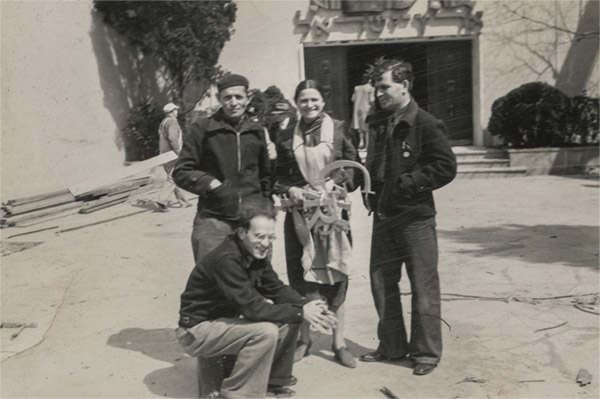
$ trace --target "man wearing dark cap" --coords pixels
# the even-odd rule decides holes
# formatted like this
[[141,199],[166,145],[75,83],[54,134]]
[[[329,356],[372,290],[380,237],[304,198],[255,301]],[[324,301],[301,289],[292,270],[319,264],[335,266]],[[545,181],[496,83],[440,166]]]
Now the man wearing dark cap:
[[[209,252],[216,247],[229,235],[233,233],[238,216],[238,212],[242,203],[271,197],[270,188],[271,173],[270,164],[263,126],[246,115],[246,109],[249,101],[248,90],[249,82],[243,75],[229,74],[220,79],[217,85],[218,91],[217,97],[222,107],[210,118],[202,118],[193,122],[184,140],[183,147],[173,172],[174,181],[180,187],[199,196],[197,211],[193,224],[192,247],[196,265]],[[215,387],[210,384],[210,372],[215,369],[214,361],[199,359],[201,394],[208,395]]]
[[266,145],[262,136],[264,132],[261,124],[250,119],[245,112],[249,101],[248,92],[249,81],[242,75],[228,74],[218,82],[218,99],[222,107],[211,117],[197,120],[191,125],[189,134],[184,141],[182,150],[175,167],[173,177],[178,186],[186,190],[199,195],[198,210],[194,223],[192,242],[195,261],[199,261],[208,252],[221,243],[226,236],[233,232],[233,227],[241,203],[255,197],[270,197],[269,183],[271,173]]

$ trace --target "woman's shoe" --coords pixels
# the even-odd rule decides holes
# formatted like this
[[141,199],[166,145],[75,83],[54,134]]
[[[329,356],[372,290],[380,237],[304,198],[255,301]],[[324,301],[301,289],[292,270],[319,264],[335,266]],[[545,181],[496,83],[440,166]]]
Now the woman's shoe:
[[306,342],[304,342],[299,340],[297,343],[294,356],[294,363],[299,361],[310,354],[310,349],[312,345],[312,341]]
[[335,346],[332,346],[332,350],[334,354],[335,359],[339,361],[343,366],[351,368],[356,368],[356,362],[354,357],[345,346],[338,349],[335,348]]

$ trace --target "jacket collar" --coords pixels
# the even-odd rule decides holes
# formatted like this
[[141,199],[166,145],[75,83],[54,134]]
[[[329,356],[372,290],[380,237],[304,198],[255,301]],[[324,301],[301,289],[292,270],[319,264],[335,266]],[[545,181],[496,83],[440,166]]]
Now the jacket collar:
[[230,235],[232,241],[234,241],[238,248],[241,255],[243,264],[246,269],[249,269],[254,263],[258,259],[255,259],[252,255],[246,248],[241,241],[236,233],[235,232]]
[[[234,132],[236,131],[234,127],[229,124],[226,119],[224,113],[222,109],[219,109],[214,115],[209,118],[209,122],[207,127],[207,131],[215,131],[225,129]],[[239,132],[242,133],[249,131],[263,130],[262,126],[259,122],[255,122],[250,119],[245,113],[241,120]]]
[[410,127],[414,126],[418,109],[418,105],[412,96],[411,99],[408,105],[406,106],[407,108],[400,118],[396,121],[395,125],[396,125],[403,121],[409,125]]

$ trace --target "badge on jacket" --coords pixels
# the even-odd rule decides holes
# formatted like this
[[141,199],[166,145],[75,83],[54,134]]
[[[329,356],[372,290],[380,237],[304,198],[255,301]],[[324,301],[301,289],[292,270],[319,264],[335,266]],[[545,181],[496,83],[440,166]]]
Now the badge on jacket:
[[403,152],[402,155],[405,159],[406,158],[410,157],[410,152],[411,148],[410,147],[406,142],[407,141],[402,141],[401,148]]

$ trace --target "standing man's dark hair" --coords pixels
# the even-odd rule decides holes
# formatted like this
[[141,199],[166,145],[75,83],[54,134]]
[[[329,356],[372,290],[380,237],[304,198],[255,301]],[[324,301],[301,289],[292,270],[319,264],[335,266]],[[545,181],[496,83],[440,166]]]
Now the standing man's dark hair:
[[401,83],[406,80],[410,83],[409,90],[412,90],[412,87],[414,79],[412,65],[404,60],[398,59],[393,60],[385,60],[380,64],[377,77],[377,80],[381,80],[383,74],[388,71],[392,72],[391,76],[394,82]]
[[[402,60],[379,60],[376,66],[374,77],[377,101],[387,113],[384,120],[378,120],[369,126],[369,145],[366,164],[372,177],[374,195],[370,200],[374,213],[370,266],[371,287],[375,305],[380,316],[378,331],[379,344],[377,350],[360,357],[364,361],[379,361],[409,357],[415,362],[413,374],[424,375],[432,372],[441,359],[442,346],[440,290],[438,271],[438,253],[435,217],[436,213],[432,191],[452,181],[456,174],[456,160],[446,136],[445,124],[420,108],[410,94],[413,78],[412,65]],[[411,333],[409,342],[404,322],[398,286],[403,263],[411,283],[412,293]]]

